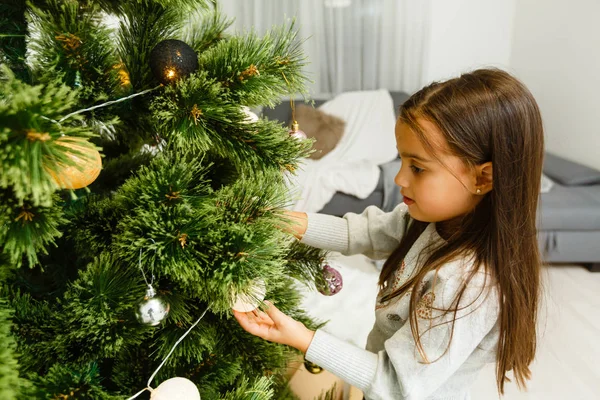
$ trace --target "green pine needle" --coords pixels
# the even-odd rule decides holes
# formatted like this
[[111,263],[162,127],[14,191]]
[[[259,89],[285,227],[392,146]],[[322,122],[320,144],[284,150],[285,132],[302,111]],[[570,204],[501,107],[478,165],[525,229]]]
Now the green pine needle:
[[[299,284],[312,287],[321,280],[322,251],[300,244],[283,230],[287,222],[282,212],[292,201],[284,176],[295,171],[310,151],[313,142],[294,140],[280,124],[263,118],[251,123],[242,106],[275,106],[283,96],[306,92],[305,59],[293,20],[261,36],[251,32],[233,36],[225,32],[232,21],[224,17],[213,0],[31,0],[25,5],[9,0],[0,5],[0,151],[0,295],[6,297],[14,314],[7,314],[0,302],[0,339],[10,345],[0,353],[0,398],[49,398],[123,399],[144,388],[147,380],[184,333],[207,309],[204,318],[176,348],[152,384],[179,375],[195,382],[204,400],[229,399],[265,400],[294,398],[287,388],[283,374],[289,361],[297,356],[296,350],[247,334],[232,316],[231,307],[238,294],[248,294],[258,279],[266,283],[266,299],[275,302],[280,310],[313,329],[322,326],[300,308]],[[159,86],[149,67],[150,52],[158,42],[174,38],[185,40],[197,53],[200,69],[172,84]],[[70,142],[103,152],[103,169],[99,178],[87,188],[63,192],[54,178],[64,167],[80,165],[71,156],[84,157],[83,152],[64,144]],[[136,321],[134,314],[146,288],[140,268],[172,310],[158,327],[146,327]],[[109,28],[105,23],[106,13],[117,18],[117,28]],[[113,100],[124,100],[92,111],[83,109]]]

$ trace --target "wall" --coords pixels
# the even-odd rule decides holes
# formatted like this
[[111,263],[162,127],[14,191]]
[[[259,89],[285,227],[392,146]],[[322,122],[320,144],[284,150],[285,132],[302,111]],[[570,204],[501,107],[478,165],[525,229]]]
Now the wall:
[[600,131],[598,120],[600,112],[600,25],[597,20],[600,15],[600,0],[572,0],[568,2],[561,0],[519,0],[516,10],[514,32],[511,57],[511,66],[515,74],[524,81],[536,98],[542,111],[546,132],[546,146],[547,150],[568,159],[600,169]]
[[514,12],[516,0],[430,0],[430,8],[431,28],[427,48],[428,57],[424,66],[423,84],[436,80],[441,80],[458,75],[461,72],[485,66],[493,66],[508,69],[510,59]]

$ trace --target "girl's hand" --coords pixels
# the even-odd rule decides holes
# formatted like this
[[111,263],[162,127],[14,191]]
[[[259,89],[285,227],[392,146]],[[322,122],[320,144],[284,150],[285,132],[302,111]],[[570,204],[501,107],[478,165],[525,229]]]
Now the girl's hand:
[[299,350],[305,354],[314,336],[314,331],[308,329],[302,323],[295,320],[281,312],[271,303],[266,301],[267,306],[266,313],[257,309],[251,312],[246,313],[233,311],[235,317],[244,330],[250,333],[266,340],[291,346]]
[[282,231],[293,234],[296,238],[300,240],[304,235],[307,229],[308,223],[308,218],[306,213],[300,212],[290,211],[284,210],[283,213],[287,220],[279,227]]

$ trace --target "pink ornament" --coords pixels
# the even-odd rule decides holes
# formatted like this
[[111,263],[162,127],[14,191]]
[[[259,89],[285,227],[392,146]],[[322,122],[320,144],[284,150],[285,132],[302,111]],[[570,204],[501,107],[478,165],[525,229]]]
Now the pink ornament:
[[289,135],[295,139],[300,140],[306,140],[307,136],[303,131],[299,129],[299,125],[296,121],[292,124],[292,128],[289,131]]
[[325,283],[319,285],[318,289],[321,294],[328,296],[332,296],[336,294],[343,289],[343,280],[341,274],[336,269],[332,267],[327,264],[324,264],[322,272]]

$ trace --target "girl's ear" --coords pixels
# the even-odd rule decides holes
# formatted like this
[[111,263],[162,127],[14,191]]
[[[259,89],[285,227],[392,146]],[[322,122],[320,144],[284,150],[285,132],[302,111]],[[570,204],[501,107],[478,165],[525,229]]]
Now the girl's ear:
[[474,192],[478,195],[483,195],[489,193],[493,188],[493,171],[492,162],[486,162],[475,167],[476,178],[475,183],[475,188]]

